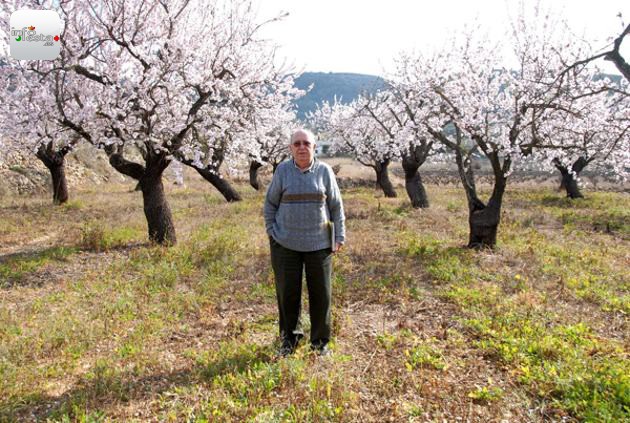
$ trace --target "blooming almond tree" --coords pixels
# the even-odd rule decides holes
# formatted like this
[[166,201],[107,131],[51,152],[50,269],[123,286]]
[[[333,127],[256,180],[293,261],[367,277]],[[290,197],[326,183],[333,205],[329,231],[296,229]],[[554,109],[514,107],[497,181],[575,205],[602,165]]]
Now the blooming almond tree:
[[288,146],[292,129],[298,127],[296,112],[289,107],[283,107],[279,110],[271,110],[267,116],[263,116],[258,123],[255,131],[256,149],[250,153],[249,182],[252,187],[257,190],[261,189],[261,184],[258,173],[260,168],[268,164],[272,166],[272,171],[275,172],[277,166],[289,156],[289,151]]
[[177,156],[182,162],[192,167],[218,190],[228,202],[241,200],[241,196],[221,174],[221,167],[225,164],[229,171],[242,167],[243,163],[250,162],[250,172],[252,158],[260,158],[262,149],[266,146],[265,138],[274,126],[287,126],[287,119],[294,119],[294,113],[288,112],[292,106],[291,100],[304,93],[293,86],[293,77],[276,71],[267,73],[262,81],[242,87],[239,97],[235,96],[228,103],[215,106],[207,112],[206,121],[210,123],[203,132],[196,128],[192,130],[192,138],[185,141]]
[[389,90],[379,92],[369,97],[361,97],[364,111],[380,125],[383,132],[391,139],[392,147],[397,149],[402,161],[402,165],[405,175],[405,187],[413,208],[429,208],[429,201],[418,170],[433,152],[433,137],[426,137],[426,131],[419,129],[418,120],[423,119],[427,111],[425,101],[412,90],[402,86],[396,86],[394,81],[389,80]]
[[[277,160],[276,154],[280,153],[279,144],[282,140],[284,148],[282,152],[287,152],[288,137],[280,139],[294,125],[295,117],[292,101],[304,92],[293,86],[294,76],[277,73],[267,76],[263,84],[254,84],[244,87],[241,98],[230,103],[233,109],[231,122],[223,119],[225,127],[209,128],[209,132],[217,137],[214,143],[206,143],[209,153],[204,161],[204,168],[189,162],[202,176],[210,182],[223,194],[227,201],[238,201],[241,197],[220,174],[220,168],[225,161],[229,169],[236,169],[246,162],[250,164],[250,181],[253,176],[257,182],[257,169],[271,160]],[[215,108],[211,112],[221,112],[223,108]]]
[[[9,149],[19,153],[27,152],[36,156],[47,168],[51,175],[53,199],[53,204],[64,204],[68,199],[68,189],[65,172],[65,157],[74,147],[81,138],[65,128],[59,120],[56,111],[55,97],[49,94],[58,88],[51,79],[41,78],[35,73],[27,72],[20,62],[10,65],[0,66],[0,95],[3,100],[0,106],[0,133],[5,139],[4,153],[10,153]],[[7,51],[2,51],[3,57],[7,57]]]
[[319,131],[325,133],[332,141],[331,152],[349,152],[363,165],[374,169],[376,176],[376,183],[383,191],[386,197],[397,197],[396,192],[389,178],[388,167],[391,161],[399,157],[399,148],[395,141],[383,130],[383,126],[371,116],[365,108],[366,99],[360,96],[348,104],[337,102],[330,104],[325,102],[315,111],[310,114],[308,118]]
[[174,154],[180,162],[195,169],[202,177],[218,190],[227,202],[241,201],[242,197],[230,183],[221,174],[221,168],[225,162],[238,153],[233,141],[234,134],[231,130],[231,122],[224,122],[225,127],[217,128],[208,128],[204,131],[200,131],[193,127],[191,135],[185,139],[180,149],[176,150]]
[[[294,79],[300,75],[290,74],[280,78],[281,85],[265,87],[264,95],[259,96],[260,104],[255,108],[249,108],[249,114],[242,113],[247,123],[247,131],[241,131],[242,137],[241,141],[246,148],[249,162],[249,175],[250,183],[256,190],[260,189],[260,182],[258,176],[259,169],[270,163],[274,173],[277,166],[288,157],[289,153],[288,147],[291,133],[294,129],[300,126],[297,119],[295,100],[305,95],[305,91],[294,86]],[[256,142],[249,142],[252,138]]]
[[[583,70],[569,85],[567,93],[571,102],[571,113],[556,109],[553,113],[561,116],[540,123],[537,133],[545,148],[537,151],[533,158],[535,163],[544,165],[550,161],[561,174],[561,186],[566,192],[568,198],[583,198],[578,183],[579,174],[588,166],[594,168],[600,173],[611,175],[624,180],[628,178],[630,158],[630,97],[621,93],[627,89],[627,83],[622,80],[618,88],[607,79],[595,80],[600,73],[597,68]],[[614,90],[608,89],[615,86]]]
[[[424,125],[427,133],[454,151],[469,206],[469,247],[491,247],[495,246],[503,199],[509,176],[513,169],[538,150],[546,151],[543,141],[538,132],[543,123],[564,115],[556,112],[573,113],[571,97],[562,94],[556,83],[556,78],[568,62],[582,53],[577,49],[570,49],[565,42],[562,27],[551,22],[550,18],[527,19],[522,14],[515,21],[508,41],[513,50],[513,55],[505,55],[501,44],[479,36],[480,30],[463,33],[461,38],[429,60],[419,60],[420,68],[408,67],[422,73],[422,77],[410,77],[405,79],[421,85],[415,88],[424,93],[434,113],[426,119]],[[478,195],[469,159],[476,154],[482,154],[491,165],[494,181],[491,197],[485,203]]]
[[[277,74],[273,64],[273,53],[267,43],[255,38],[259,27],[249,1],[193,0],[153,1],[134,0],[82,1],[51,1],[44,5],[39,2],[21,2],[21,6],[56,9],[66,24],[61,35],[62,50],[60,57],[39,71],[43,77],[52,78],[61,85],[60,93],[76,101],[57,104],[64,125],[89,142],[104,149],[108,154],[110,164],[121,173],[138,180],[142,192],[150,239],[160,243],[176,243],[175,228],[162,183],[162,174],[172,159],[186,145],[185,155],[200,166],[234,120],[235,105]],[[141,162],[130,159],[130,151],[141,157]]]
[[[470,231],[468,247],[494,247],[500,218],[503,196],[507,185],[508,177],[516,164],[535,148],[530,135],[533,123],[538,119],[555,103],[555,92],[543,84],[549,63],[542,64],[541,68],[533,67],[533,57],[522,56],[521,67],[514,72],[504,67],[498,50],[489,49],[484,41],[476,45],[470,37],[455,57],[453,65],[454,72],[450,80],[441,87],[436,87],[435,95],[442,100],[441,107],[448,111],[456,128],[457,146],[455,152],[469,206],[469,223]],[[484,203],[478,196],[469,159],[473,152],[480,152],[490,161],[494,178],[494,186],[489,200]],[[473,147],[462,154],[461,133],[472,142]]]

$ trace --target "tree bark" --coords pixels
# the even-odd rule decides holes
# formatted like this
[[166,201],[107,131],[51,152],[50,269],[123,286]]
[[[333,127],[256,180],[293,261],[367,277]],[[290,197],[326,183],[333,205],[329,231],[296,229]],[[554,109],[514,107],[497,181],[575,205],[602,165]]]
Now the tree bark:
[[251,186],[256,190],[260,190],[261,186],[258,173],[260,168],[264,165],[263,164],[255,160],[250,161],[249,176],[249,181]]
[[150,150],[145,159],[146,167],[125,159],[122,152],[122,147],[110,146],[105,150],[109,157],[110,164],[118,171],[137,180],[143,195],[143,207],[148,226],[148,234],[150,240],[162,245],[176,245],[176,233],[171,211],[165,195],[162,179],[162,174],[170,163],[164,152],[155,153]]
[[608,52],[605,57],[605,59],[613,62],[617,68],[628,81],[630,81],[630,65],[621,54],[620,50],[623,40],[630,32],[630,24],[628,24],[622,33],[615,39],[613,43],[614,47],[612,51]]
[[556,166],[561,174],[561,183],[560,188],[565,190],[568,198],[574,199],[579,198],[583,198],[583,194],[580,192],[578,184],[576,179],[572,173],[564,166]]
[[573,164],[571,167],[571,171],[565,166],[555,159],[554,164],[561,174],[561,183],[560,188],[565,190],[568,198],[575,199],[584,197],[579,188],[577,177],[589,162],[583,157],[579,157]]
[[469,240],[468,247],[477,249],[486,248],[494,248],[496,245],[497,232],[500,221],[500,217],[503,195],[505,191],[506,182],[506,178],[501,176],[500,180],[495,180],[495,186],[491,197],[486,206],[480,201],[475,201],[469,205]]
[[497,232],[500,220],[501,203],[490,206],[485,206],[482,208],[476,208],[469,211],[469,238],[468,247],[477,249],[486,248],[494,248],[496,245],[496,240]]
[[418,158],[413,155],[405,155],[402,161],[402,165],[405,175],[405,187],[413,208],[429,208],[429,203],[428,198],[420,175],[418,171],[419,167],[423,164],[423,161],[418,160]]
[[[456,152],[456,159],[461,180],[465,190],[469,209],[469,237],[468,248],[473,248],[477,249],[486,248],[494,248],[496,245],[496,240],[499,223],[503,196],[507,183],[507,179],[504,175],[505,173],[502,169],[496,154],[489,157],[493,165],[494,175],[495,180],[493,192],[487,204],[484,204],[477,196],[476,188],[472,166],[469,157],[463,158],[461,153],[458,149]],[[505,171],[510,166],[508,162]]]
[[69,150],[63,149],[59,151],[53,151],[51,143],[46,146],[41,146],[37,151],[36,155],[48,169],[51,175],[53,196],[53,203],[59,205],[67,202],[69,197],[68,192],[67,181],[65,171],[65,156]]
[[391,198],[397,197],[397,194],[389,178],[388,171],[388,167],[390,162],[389,158],[385,160],[375,162],[374,169],[376,173],[377,184],[383,191],[385,196]]
[[143,198],[145,215],[148,225],[149,239],[159,244],[175,245],[176,241],[176,234],[171,211],[165,195],[161,175],[158,177],[143,177],[140,182]]
[[53,191],[53,203],[59,205],[67,202],[69,197],[68,191],[67,182],[65,171],[65,161],[62,157],[60,164],[49,167],[52,179]]
[[223,196],[227,202],[234,202],[243,200],[240,195],[230,184],[227,180],[221,177],[218,171],[214,171],[210,169],[206,168],[200,168],[194,167],[197,172],[206,180],[212,184]]

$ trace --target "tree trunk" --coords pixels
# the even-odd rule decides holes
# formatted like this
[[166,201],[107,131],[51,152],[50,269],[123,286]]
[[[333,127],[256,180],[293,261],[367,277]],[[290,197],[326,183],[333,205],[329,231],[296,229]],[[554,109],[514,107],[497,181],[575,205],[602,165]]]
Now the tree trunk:
[[105,147],[110,164],[118,171],[137,180],[143,195],[143,207],[148,226],[148,234],[151,241],[164,245],[176,245],[176,233],[171,211],[166,198],[162,181],[162,174],[170,163],[165,152],[154,153],[150,150],[145,158],[146,166],[125,159],[123,155],[122,146],[112,146]]
[[67,150],[57,151],[53,151],[51,143],[47,146],[43,146],[37,151],[36,155],[48,169],[51,175],[53,196],[53,203],[59,205],[67,202],[69,196],[65,171],[65,155],[67,154]]
[[56,164],[48,168],[51,174],[52,179],[53,193],[53,203],[59,205],[67,202],[68,198],[68,192],[66,176],[65,171],[65,161],[62,157],[60,164]]
[[234,202],[243,200],[240,195],[230,184],[227,180],[221,177],[218,171],[213,171],[209,169],[205,168],[199,168],[195,167],[195,169],[203,178],[209,182],[223,195],[227,202]]
[[561,178],[560,185],[558,188],[559,192],[560,191],[566,190],[566,181],[562,174]]
[[256,190],[260,190],[261,186],[258,173],[259,169],[263,166],[263,164],[255,160],[254,160],[250,162],[249,175],[249,181],[251,186]]
[[502,199],[507,183],[507,179],[504,175],[509,167],[509,162],[502,171],[499,161],[498,156],[494,155],[489,157],[493,165],[494,179],[495,179],[493,192],[487,204],[485,204],[478,198],[474,178],[470,157],[464,158],[459,150],[456,150],[456,160],[460,177],[465,190],[469,209],[469,237],[468,248],[473,248],[477,249],[486,248],[494,248],[496,245],[497,232],[500,221],[500,215],[502,203]]
[[[498,157],[495,152],[494,157],[489,157],[493,162],[494,178],[494,185],[493,192],[486,206],[479,200],[475,192],[469,197],[469,228],[470,230],[468,248],[495,248],[497,232],[499,226],[503,195],[507,184],[507,178],[504,176],[509,168],[509,162],[504,169],[501,168]],[[472,168],[469,166],[468,174],[472,176]]]
[[573,164],[570,171],[558,161],[554,159],[554,164],[561,174],[561,183],[560,188],[565,190],[568,198],[575,199],[584,197],[579,188],[577,177],[589,162],[583,157],[579,157]]
[[171,211],[165,195],[161,172],[157,175],[152,175],[153,172],[147,172],[140,180],[140,184],[142,192],[144,205],[144,211],[148,225],[149,239],[160,244],[174,245],[176,242],[176,234]]
[[469,203],[469,240],[468,247],[477,249],[484,248],[494,248],[496,244],[496,240],[497,232],[500,221],[500,216],[502,204],[502,198],[505,191],[507,180],[504,176],[495,177],[495,183],[492,195],[486,206],[477,198]]
[[429,201],[418,170],[422,163],[417,160],[412,156],[407,155],[403,158],[402,165],[405,175],[405,187],[413,208],[429,208]]
[[560,170],[562,176],[561,186],[566,192],[567,197],[573,199],[579,198],[583,198],[583,194],[580,192],[577,180],[575,176],[564,167],[563,170]]
[[376,172],[377,184],[383,191],[385,196],[391,198],[397,197],[396,192],[389,178],[388,173],[388,166],[391,160],[387,159],[387,160],[376,162],[374,166],[375,172]]
[[482,208],[476,208],[469,211],[469,237],[468,248],[493,248],[496,244],[496,240],[497,232],[500,220],[501,202],[492,206],[489,205]]

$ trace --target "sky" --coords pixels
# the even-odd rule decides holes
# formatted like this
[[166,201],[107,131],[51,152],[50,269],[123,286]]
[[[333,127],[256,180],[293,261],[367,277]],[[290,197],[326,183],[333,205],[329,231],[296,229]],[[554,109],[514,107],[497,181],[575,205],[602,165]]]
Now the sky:
[[[392,68],[392,60],[400,51],[418,50],[427,53],[443,44],[456,29],[465,25],[472,25],[476,19],[490,34],[501,38],[503,23],[516,13],[519,2],[513,0],[297,0],[255,0],[260,20],[271,18],[282,12],[289,12],[288,16],[279,22],[274,22],[263,29],[262,35],[274,41],[279,46],[278,57],[286,59],[297,70],[317,72],[347,72],[383,75]],[[616,36],[622,32],[622,21],[627,25],[630,20],[630,0],[542,0],[541,4],[564,16],[575,33],[586,35],[596,49],[604,48],[612,41],[607,38]],[[626,39],[622,47],[622,53],[626,58],[630,57],[630,39]],[[612,64],[604,61],[601,65],[606,72],[618,73]],[[536,1],[524,0],[526,8],[533,7]]]

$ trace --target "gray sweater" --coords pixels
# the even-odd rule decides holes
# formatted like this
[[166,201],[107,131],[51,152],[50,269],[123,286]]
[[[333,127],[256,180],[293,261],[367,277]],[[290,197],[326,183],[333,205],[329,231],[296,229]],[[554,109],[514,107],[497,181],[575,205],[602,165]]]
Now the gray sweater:
[[293,160],[284,161],[277,168],[267,192],[264,207],[264,216],[267,233],[275,239],[280,245],[292,250],[304,252],[320,250],[331,246],[329,222],[333,221],[335,232],[335,242],[345,243],[345,219],[340,192],[332,169],[326,164],[314,159],[310,168],[303,172],[295,164]]

